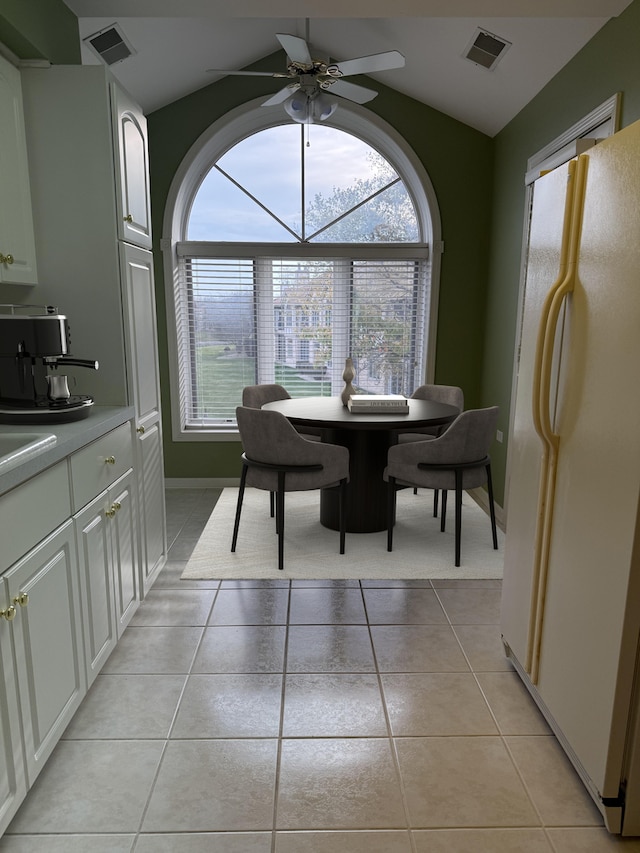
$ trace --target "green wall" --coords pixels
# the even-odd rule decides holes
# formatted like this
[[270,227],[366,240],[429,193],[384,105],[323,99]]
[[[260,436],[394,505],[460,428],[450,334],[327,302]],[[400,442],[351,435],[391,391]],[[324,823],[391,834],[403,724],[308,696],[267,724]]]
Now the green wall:
[[46,59],[55,64],[80,64],[80,43],[77,17],[61,0],[0,0],[0,41],[21,59]]
[[[508,429],[515,339],[518,320],[517,314],[525,192],[524,179],[527,159],[617,92],[622,92],[622,127],[640,118],[640,50],[637,43],[640,30],[640,0],[635,0],[624,13],[608,22],[585,47],[494,139],[495,157],[487,311],[484,326],[484,346],[482,386],[482,405],[498,404],[501,408],[500,428],[506,437]],[[507,448],[506,444],[493,444],[492,454],[496,499],[503,506]]]
[[[445,251],[442,260],[435,381],[462,386],[468,406],[478,405],[481,397],[483,338],[482,318],[485,314],[491,192],[493,144],[490,138],[447,116],[383,86],[375,84],[379,94],[368,106],[404,137],[422,162],[431,179],[439,203]],[[191,145],[220,116],[242,103],[277,90],[282,83],[266,78],[239,78],[229,77],[196,92],[148,116],[153,220],[156,248],[159,243],[167,195],[173,176]],[[164,414],[165,472],[167,477],[233,477],[239,474],[239,446],[237,442],[173,442],[171,438],[164,288],[161,253],[156,249],[156,271]],[[285,61],[281,53],[251,66],[257,69],[270,69]]]

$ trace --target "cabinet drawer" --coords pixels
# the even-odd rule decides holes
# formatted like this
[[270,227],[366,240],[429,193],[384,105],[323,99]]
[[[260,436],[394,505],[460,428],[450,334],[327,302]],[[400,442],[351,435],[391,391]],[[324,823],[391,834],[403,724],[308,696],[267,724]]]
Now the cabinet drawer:
[[130,423],[126,423],[71,455],[70,459],[73,496],[73,512],[77,511],[90,502],[95,496],[108,487],[133,466],[133,449],[131,427]]
[[71,513],[71,501],[66,461],[62,461],[0,497],[0,571],[4,571],[68,518]]

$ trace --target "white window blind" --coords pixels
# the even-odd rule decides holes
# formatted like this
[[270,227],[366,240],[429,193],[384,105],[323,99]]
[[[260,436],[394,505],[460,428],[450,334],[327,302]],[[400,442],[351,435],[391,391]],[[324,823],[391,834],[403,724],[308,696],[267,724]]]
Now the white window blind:
[[292,396],[335,395],[341,391],[345,357],[352,356],[356,369],[355,387],[366,393],[410,393],[423,379],[426,315],[429,303],[426,251],[418,250],[412,258],[407,246],[400,251],[382,250],[378,256],[357,257],[355,246],[336,257],[326,253],[314,256],[284,257],[271,253],[253,255],[216,251],[216,245],[184,243],[178,245],[179,273],[175,281],[174,299],[178,324],[178,345],[184,368],[179,375],[182,429],[222,428],[234,424],[244,385],[274,382],[284,385]]

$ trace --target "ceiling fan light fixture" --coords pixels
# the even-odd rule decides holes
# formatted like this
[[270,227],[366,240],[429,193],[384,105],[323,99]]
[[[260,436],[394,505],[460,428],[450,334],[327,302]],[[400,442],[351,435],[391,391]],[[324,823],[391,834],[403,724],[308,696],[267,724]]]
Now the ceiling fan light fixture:
[[283,106],[288,115],[295,121],[302,124],[307,123],[314,123],[328,119],[337,109],[337,102],[325,93],[321,92],[310,94],[299,91],[289,96],[284,102]]

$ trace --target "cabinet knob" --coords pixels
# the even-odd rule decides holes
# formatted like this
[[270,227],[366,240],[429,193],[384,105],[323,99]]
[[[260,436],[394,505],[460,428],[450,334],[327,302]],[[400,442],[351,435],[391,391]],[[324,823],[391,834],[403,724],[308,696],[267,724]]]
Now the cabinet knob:
[[0,253],[0,263],[10,265],[14,263],[14,258],[12,254],[9,254],[5,255],[2,253]]
[[136,432],[137,430],[137,433],[141,434],[141,435],[145,433],[145,428],[142,424],[141,426],[137,427]]
[[105,464],[109,464],[111,465],[115,464],[116,461],[115,456],[112,455],[105,458]]
[[128,223],[132,223],[133,222],[133,218],[131,214],[129,213],[124,217],[124,221]]
[[16,614],[16,609],[14,605],[10,605],[9,607],[0,611],[0,617],[4,617],[7,621],[11,621],[15,618]]
[[13,598],[13,603],[22,607],[27,606],[29,601],[29,597],[28,593],[21,592]]
[[116,514],[122,507],[121,503],[119,501],[115,501],[110,508],[105,511],[105,513],[109,518],[113,518]]

